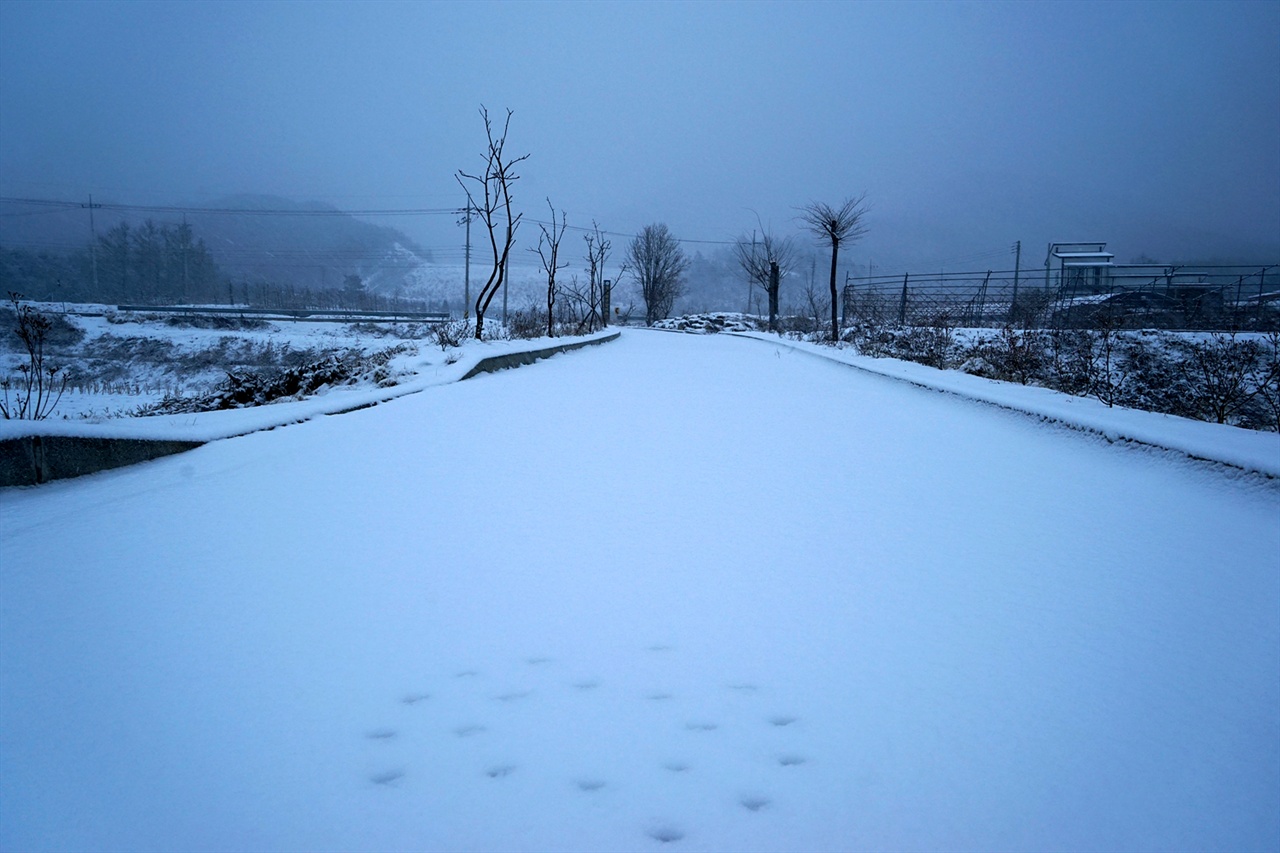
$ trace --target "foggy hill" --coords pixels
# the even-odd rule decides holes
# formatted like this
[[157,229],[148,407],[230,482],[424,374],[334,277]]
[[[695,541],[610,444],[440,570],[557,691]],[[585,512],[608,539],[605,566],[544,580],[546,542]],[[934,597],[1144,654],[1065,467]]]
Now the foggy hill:
[[[175,210],[152,211],[112,208],[112,200],[94,199],[103,206],[94,210],[93,230],[100,237],[122,222],[133,228],[149,219],[159,224],[190,223],[196,237],[204,241],[221,273],[235,282],[268,283],[307,289],[340,288],[349,274],[359,275],[370,291],[392,296],[413,283],[412,273],[431,259],[429,253],[396,228],[365,222],[327,205],[262,195],[235,195],[188,207],[184,214],[178,204]],[[63,254],[87,251],[91,237],[88,208],[54,208],[3,202],[0,206],[0,247]]]
[[[340,287],[346,275],[359,274],[370,290],[390,294],[403,287],[405,276],[430,259],[430,255],[397,229],[365,222],[317,202],[297,202],[273,196],[240,195],[221,198],[206,207],[234,210],[272,211],[268,214],[188,213],[187,220],[205,241],[221,270],[234,280],[263,281],[316,289]],[[278,212],[297,212],[289,216]]]

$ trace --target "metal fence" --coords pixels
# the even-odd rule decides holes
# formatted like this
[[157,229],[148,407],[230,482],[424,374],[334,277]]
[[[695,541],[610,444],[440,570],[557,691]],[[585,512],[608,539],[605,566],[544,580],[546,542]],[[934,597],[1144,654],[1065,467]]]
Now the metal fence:
[[843,322],[901,325],[949,325],[967,327],[997,327],[1009,324],[1025,328],[1153,328],[1179,330],[1280,330],[1280,268],[1279,264],[1260,266],[1118,265],[1070,267],[1059,270],[1012,270],[847,277],[842,296]]

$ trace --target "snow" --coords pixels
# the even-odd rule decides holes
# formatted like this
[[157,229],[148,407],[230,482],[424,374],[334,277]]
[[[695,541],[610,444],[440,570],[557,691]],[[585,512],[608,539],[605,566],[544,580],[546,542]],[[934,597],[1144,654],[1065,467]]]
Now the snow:
[[[568,342],[593,340],[610,336],[610,331],[570,338],[488,341],[465,340],[463,347],[445,352],[422,341],[419,353],[393,359],[391,366],[400,377],[397,385],[377,388],[369,383],[329,388],[314,396],[299,400],[286,400],[259,407],[184,414],[140,417],[122,416],[90,420],[0,421],[0,439],[31,435],[48,435],[135,439],[211,441],[302,422],[324,415],[335,414],[384,402],[442,384],[459,381],[480,362],[491,357],[552,347]],[[195,346],[207,344],[208,335],[193,338]],[[377,339],[386,346],[395,339]]]
[[625,330],[620,340],[338,416],[229,439],[130,468],[0,495],[0,849],[415,850],[1277,849],[1280,837],[1280,488],[1211,467],[728,335],[692,336]]
[[749,332],[741,334],[779,347],[810,354],[865,371],[1028,414],[1074,428],[1096,433],[1112,441],[1130,441],[1180,453],[1195,459],[1220,463],[1269,477],[1280,477],[1280,434],[1209,423],[1158,413],[1108,406],[1095,399],[1073,396],[1049,389],[989,379],[954,370],[945,371],[897,359],[864,357],[848,350],[804,342],[781,341],[775,336]]

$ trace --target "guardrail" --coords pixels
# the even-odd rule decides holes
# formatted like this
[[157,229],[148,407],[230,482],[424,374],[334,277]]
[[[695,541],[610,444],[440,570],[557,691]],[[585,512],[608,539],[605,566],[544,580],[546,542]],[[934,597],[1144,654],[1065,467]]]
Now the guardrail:
[[305,309],[287,309],[186,306],[161,306],[117,305],[116,310],[124,312],[170,314],[189,316],[238,316],[295,321],[326,322],[411,322],[442,323],[450,319],[450,314],[441,312],[411,312]]

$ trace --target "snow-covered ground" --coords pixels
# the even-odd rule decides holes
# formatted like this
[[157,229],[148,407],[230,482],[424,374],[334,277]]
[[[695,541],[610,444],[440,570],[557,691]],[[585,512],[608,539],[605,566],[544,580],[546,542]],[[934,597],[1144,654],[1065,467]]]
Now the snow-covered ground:
[[1103,439],[749,340],[626,330],[619,340],[521,369],[430,389],[370,409],[216,442],[176,457],[0,496],[0,849],[726,850],[971,849],[1251,850],[1280,848],[1280,492],[1272,482]]
[[[53,340],[47,348],[46,363],[70,373],[74,382],[62,396],[50,417],[55,420],[108,420],[124,416],[171,393],[194,395],[210,390],[225,379],[227,370],[241,368],[269,373],[327,352],[374,352],[402,342],[395,332],[407,330],[415,333],[415,366],[444,362],[445,354],[431,344],[424,327],[356,325],[330,322],[264,321],[255,328],[223,329],[170,324],[181,318],[116,311],[113,305],[31,303],[34,308],[79,330],[83,336],[77,341]],[[0,375],[17,376],[17,367],[28,359],[16,336],[6,331],[0,345]]]

